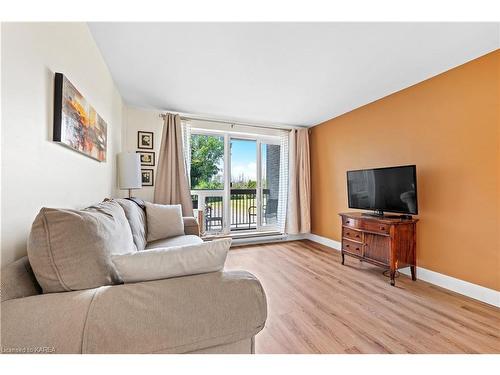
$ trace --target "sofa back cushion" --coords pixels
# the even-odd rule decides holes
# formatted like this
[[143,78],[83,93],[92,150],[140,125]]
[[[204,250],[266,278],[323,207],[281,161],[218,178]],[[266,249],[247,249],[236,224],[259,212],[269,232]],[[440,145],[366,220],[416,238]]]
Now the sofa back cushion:
[[146,230],[147,226],[146,221],[146,215],[145,210],[138,205],[138,203],[128,199],[119,198],[114,200],[118,202],[123,209],[130,226],[133,238],[134,243],[138,250],[144,250],[146,246],[147,242],[146,237]]
[[147,241],[149,242],[171,237],[182,235],[184,234],[184,225],[181,205],[170,205],[154,204],[149,202],[145,202],[147,219]]
[[28,256],[34,273],[44,293],[89,289],[105,285],[120,283],[121,280],[111,260],[111,254],[123,254],[137,251],[133,240],[131,230],[123,210],[117,202],[111,201],[106,201],[79,211],[67,209],[42,208],[33,223],[28,243]]

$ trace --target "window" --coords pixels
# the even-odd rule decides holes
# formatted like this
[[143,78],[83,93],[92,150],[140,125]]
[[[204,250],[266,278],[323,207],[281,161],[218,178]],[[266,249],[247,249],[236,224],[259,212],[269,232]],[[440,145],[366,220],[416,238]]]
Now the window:
[[224,138],[219,136],[199,134],[192,134],[190,142],[191,153],[190,158],[190,180],[192,190],[220,190],[224,189]]
[[185,150],[190,150],[185,155],[190,178],[193,207],[202,213],[202,229],[207,233],[231,233],[249,231],[261,231],[284,232],[288,185],[288,132],[280,129],[260,129],[228,124],[190,120],[188,124],[184,122],[183,127]]

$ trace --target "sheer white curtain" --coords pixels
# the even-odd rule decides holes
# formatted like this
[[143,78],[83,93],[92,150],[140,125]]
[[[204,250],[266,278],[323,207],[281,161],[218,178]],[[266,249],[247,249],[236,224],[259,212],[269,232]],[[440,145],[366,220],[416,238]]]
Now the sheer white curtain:
[[182,135],[182,139],[184,156],[185,163],[189,186],[190,186],[191,160],[191,127],[189,123],[185,121],[181,120]]
[[289,177],[289,132],[283,132],[280,138],[280,157],[279,180],[278,208],[277,211],[277,223],[278,229],[281,233],[285,233],[288,202],[289,180],[288,175]]

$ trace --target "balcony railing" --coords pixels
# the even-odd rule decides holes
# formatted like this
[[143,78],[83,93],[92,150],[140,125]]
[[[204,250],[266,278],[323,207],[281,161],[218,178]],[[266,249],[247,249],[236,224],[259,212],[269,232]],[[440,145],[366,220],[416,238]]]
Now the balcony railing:
[[[257,189],[231,189],[230,194],[230,231],[253,230],[257,229]],[[202,221],[205,232],[214,233],[223,231],[224,225],[223,191],[192,191],[193,208],[202,210]],[[263,189],[262,200],[262,226],[276,224],[278,200],[270,198],[270,189]]]

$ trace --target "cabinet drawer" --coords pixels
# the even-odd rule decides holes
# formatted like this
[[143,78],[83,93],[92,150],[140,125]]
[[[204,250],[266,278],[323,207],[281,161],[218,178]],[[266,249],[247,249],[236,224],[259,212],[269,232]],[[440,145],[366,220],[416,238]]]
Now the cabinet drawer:
[[360,243],[355,242],[347,240],[343,239],[345,240],[342,240],[342,247],[343,251],[357,255],[362,256],[362,249],[363,245]]
[[347,217],[343,217],[342,220],[343,225],[346,226],[354,228],[358,228],[360,229],[363,227],[361,226],[362,222],[360,220],[354,219]]
[[374,221],[367,220],[362,222],[363,226],[362,224],[363,229],[372,232],[384,234],[389,234],[390,226],[390,225],[382,223],[378,223]]
[[355,241],[362,242],[362,232],[357,230],[346,227],[344,227],[343,230],[343,237],[354,240]]

